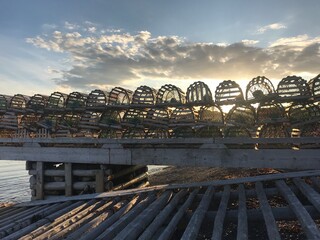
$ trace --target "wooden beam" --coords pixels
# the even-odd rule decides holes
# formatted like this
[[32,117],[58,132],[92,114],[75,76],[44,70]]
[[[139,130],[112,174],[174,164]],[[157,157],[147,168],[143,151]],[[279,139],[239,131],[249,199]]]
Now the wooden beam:
[[38,200],[42,200],[44,197],[44,163],[42,162],[37,162],[36,165],[36,199]]
[[296,215],[302,227],[306,234],[309,239],[320,239],[320,232],[317,226],[313,220],[300,201],[282,179],[278,181],[276,181],[276,185],[283,196],[289,204],[290,207]]

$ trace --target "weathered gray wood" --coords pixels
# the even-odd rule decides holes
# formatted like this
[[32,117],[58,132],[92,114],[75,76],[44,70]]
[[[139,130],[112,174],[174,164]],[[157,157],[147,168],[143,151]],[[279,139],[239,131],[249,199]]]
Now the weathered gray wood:
[[155,190],[166,190],[180,188],[193,188],[211,186],[216,186],[237,184],[246,183],[250,183],[258,181],[270,181],[289,178],[300,177],[320,176],[320,171],[316,170],[312,170],[310,171],[291,172],[285,173],[271,174],[240,178],[223,180],[219,180],[203,182],[182,184],[159,185],[157,186],[147,187],[143,189],[136,189],[122,190],[115,192],[109,192],[98,194],[90,194],[78,196],[66,197],[61,197],[58,199],[47,200],[28,202],[17,204],[18,207],[25,206],[34,206],[38,205],[49,204],[66,201],[84,200],[97,199],[109,197],[120,196],[124,196],[134,194],[138,194],[142,193],[151,192]]
[[97,171],[96,175],[96,179],[95,188],[96,192],[99,193],[104,192],[105,188],[104,190],[104,171],[102,168],[101,170]]
[[182,237],[182,239],[195,239],[198,234],[199,231],[203,220],[206,213],[211,202],[212,197],[214,193],[214,188],[213,186],[209,186],[206,191],[198,207],[197,208],[188,224]]
[[65,196],[72,196],[73,194],[73,186],[72,188],[73,183],[72,168],[72,163],[66,163],[64,164],[65,172]]
[[31,224],[34,218],[37,217],[44,217],[47,213],[47,211],[50,215],[52,213],[52,209],[55,211],[57,208],[59,204],[55,204],[53,205],[48,205],[44,207],[40,207],[31,213],[23,217],[21,217],[10,223],[5,225],[5,226],[0,227],[0,238],[2,238],[19,230],[25,226]]
[[185,189],[180,191],[173,197],[173,198],[170,202],[160,213],[144,231],[139,238],[139,240],[148,240],[152,238],[152,237],[155,233],[161,226],[164,222],[177,206],[178,204],[185,195],[186,197],[187,192]]
[[88,240],[95,239],[109,227],[117,221],[119,220],[119,218],[127,213],[132,209],[135,204],[140,202],[142,198],[141,196],[136,196],[125,206],[115,213],[110,217],[106,219],[101,219],[92,220],[94,221],[88,223],[90,226],[90,230],[83,234],[82,234],[81,238],[77,238],[83,240]]
[[224,188],[223,194],[220,202],[219,207],[217,214],[215,218],[212,235],[212,237],[211,239],[215,240],[220,239],[222,238],[223,230],[223,226],[225,218],[227,208],[230,194],[230,185],[226,185]]
[[317,226],[313,220],[300,201],[282,179],[278,181],[276,181],[276,185],[283,196],[289,204],[290,208],[293,210],[297,217],[302,227],[306,234],[309,239],[320,239],[320,232]]
[[96,240],[107,239],[114,239],[114,237],[118,234],[129,224],[146,208],[156,199],[156,195],[152,194],[143,200],[137,205],[129,212],[120,219],[114,224],[108,228],[100,235],[96,238]]
[[312,182],[312,186],[319,192],[320,192],[320,182],[319,178],[315,177],[311,177]]
[[83,210],[95,203],[95,200],[92,200],[88,202],[80,201],[72,205],[71,209],[61,215],[53,216],[52,218],[48,218],[49,222],[48,222],[42,226],[34,230],[30,233],[22,237],[21,240],[33,240],[34,238],[39,236],[43,234],[58,225],[64,222],[68,219],[72,219],[73,216],[79,213]]
[[81,227],[81,225],[83,225],[87,223],[97,217],[101,214],[104,213],[109,212],[109,214],[107,215],[111,216],[112,215],[112,211],[110,208],[114,205],[120,200],[119,198],[115,198],[115,199],[108,201],[101,201],[103,202],[101,206],[99,203],[97,206],[99,205],[99,207],[95,209],[91,212],[82,217],[76,221],[72,224],[67,227],[69,228],[65,228],[56,233],[54,236],[53,236],[49,238],[53,240],[56,239],[61,239],[69,234],[74,231]]
[[158,240],[165,240],[170,238],[174,232],[177,227],[178,224],[182,218],[185,213],[192,203],[199,190],[200,189],[195,189],[188,197],[186,201],[184,203],[179,209],[171,220],[167,226],[163,231],[161,235],[159,236]]
[[42,162],[37,162],[36,169],[36,188],[36,199],[38,200],[42,200],[44,197],[44,163]]
[[298,150],[286,149],[262,149],[258,150],[252,149],[229,149],[220,145],[210,146],[206,144],[206,147],[196,148],[187,145],[177,148],[172,147],[164,148],[146,148],[145,146],[129,148],[125,148],[114,146],[106,146],[102,148],[89,148],[51,147],[36,147],[32,146],[26,147],[18,147],[1,146],[0,159],[36,161],[55,162],[59,159],[63,162],[76,163],[106,164],[143,165],[166,165],[189,166],[218,167],[225,167],[264,168],[269,167],[287,169],[320,169],[319,165],[320,157],[317,149],[302,149]]
[[314,190],[311,186],[306,183],[306,182],[299,178],[294,178],[293,181],[294,183],[299,189],[307,198],[320,213],[320,194]]
[[129,181],[114,187],[112,190],[117,191],[115,190],[120,190],[125,189],[147,178],[148,178],[148,173],[144,173],[140,175],[133,179]]
[[115,240],[135,240],[144,230],[158,214],[165,206],[170,199],[172,195],[172,191],[167,191],[163,193],[162,193],[160,197],[157,199],[140,214],[136,217],[134,221],[132,222],[117,235],[114,239]]
[[237,231],[237,240],[247,240],[248,238],[248,226],[247,215],[246,198],[246,194],[245,189],[243,184],[240,184],[239,187],[239,191],[238,208],[238,212]]
[[24,236],[47,223],[49,223],[62,214],[66,213],[74,208],[74,206],[79,206],[80,202],[75,203],[71,206],[71,202],[66,202],[59,204],[56,208],[52,208],[51,210],[47,212],[47,216],[46,216],[40,220],[25,227],[4,238],[2,240],[17,239]]
[[41,235],[33,239],[35,240],[39,240],[45,238],[52,238],[57,236],[57,234],[66,229],[73,224],[78,221],[79,221],[86,216],[103,205],[104,203],[105,202],[101,200],[101,201],[93,203],[91,204],[93,205],[89,206],[80,212],[79,212],[75,215],[71,217],[65,221],[55,226],[49,230],[45,232]]
[[277,239],[281,240],[281,239],[276,222],[272,213],[272,210],[268,202],[268,200],[264,191],[263,186],[261,182],[256,182],[255,186],[256,188],[258,199],[260,204],[260,208],[262,211],[265,222],[266,227],[269,239]]

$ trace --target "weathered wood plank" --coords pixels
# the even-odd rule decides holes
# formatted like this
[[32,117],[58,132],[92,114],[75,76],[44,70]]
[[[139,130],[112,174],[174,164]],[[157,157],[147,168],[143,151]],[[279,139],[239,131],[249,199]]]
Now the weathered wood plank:
[[246,195],[245,188],[243,184],[240,184],[238,188],[239,190],[238,205],[239,205],[238,209],[238,213],[237,224],[238,224],[237,229],[237,240],[247,240],[248,238],[248,219],[247,214],[246,199]]
[[42,162],[37,162],[36,165],[36,198],[38,200],[42,200],[44,197],[44,163]]
[[214,223],[212,235],[211,239],[216,240],[221,239],[222,237],[223,232],[223,228],[225,217],[229,199],[230,193],[230,185],[226,185],[224,188],[224,189],[221,200],[219,206],[217,214],[215,218]]
[[186,228],[182,237],[182,239],[195,239],[198,234],[199,231],[202,223],[204,219],[206,213],[211,202],[212,197],[214,193],[214,188],[213,186],[209,186],[206,191],[199,205],[193,215]]
[[306,183],[306,182],[299,178],[294,178],[293,181],[294,183],[299,189],[307,198],[320,213],[320,194],[314,190],[311,186]]
[[148,240],[152,238],[152,237],[155,233],[161,226],[169,216],[174,210],[177,206],[180,201],[187,193],[187,192],[185,189],[178,192],[169,203],[152,222],[144,231],[139,238],[139,240]]
[[200,189],[195,189],[188,197],[188,198],[184,203],[179,209],[171,220],[167,226],[163,231],[161,235],[159,236],[158,240],[165,240],[170,239],[170,238],[174,232],[177,227],[178,224],[182,218],[188,208],[189,208],[193,201],[199,190]]
[[276,185],[283,196],[289,204],[290,208],[293,210],[297,217],[302,227],[306,234],[309,239],[320,239],[320,232],[317,226],[310,215],[309,214],[306,210],[303,205],[283,180],[278,180],[280,181],[276,181]]
[[73,194],[73,182],[72,167],[72,163],[66,163],[64,164],[65,172],[65,196],[72,196]]
[[281,240],[281,239],[276,222],[274,217],[272,213],[272,210],[268,202],[268,200],[264,191],[263,186],[261,182],[256,182],[255,186],[256,188],[258,198],[265,222],[269,239]]
[[300,177],[320,176],[320,171],[316,170],[311,171],[307,171],[293,172],[274,174],[262,175],[251,177],[238,178],[236,179],[219,180],[203,182],[182,184],[161,185],[149,187],[142,189],[136,189],[122,190],[115,192],[109,192],[97,194],[90,194],[78,196],[66,197],[62,197],[58,199],[37,201],[22,203],[16,205],[17,207],[24,206],[34,206],[38,205],[49,204],[58,202],[69,201],[98,199],[107,197],[124,196],[133,194],[137,194],[144,193],[156,190],[160,190],[180,188],[193,188],[211,186],[209,185],[215,186],[228,185],[246,183],[250,183],[258,181],[270,181],[289,178]]

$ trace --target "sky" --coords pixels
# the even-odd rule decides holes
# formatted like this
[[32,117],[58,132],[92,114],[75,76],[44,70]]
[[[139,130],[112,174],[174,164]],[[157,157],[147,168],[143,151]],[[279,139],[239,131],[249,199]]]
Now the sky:
[[266,76],[276,84],[283,78],[289,75],[296,75],[308,80],[320,74],[320,27],[319,20],[320,0],[283,0],[255,1],[247,0],[237,1],[225,0],[221,1],[203,0],[196,1],[186,0],[169,1],[139,0],[121,0],[117,1],[101,0],[54,0],[0,0],[0,94],[12,95],[19,93],[31,96],[36,93],[47,94],[57,91],[68,93],[75,91],[88,93],[95,89],[109,90],[113,87],[120,86],[134,90],[142,84],[158,89],[167,82],[173,84],[185,91],[189,85],[196,81],[203,81],[208,84],[212,92],[222,80],[236,80],[243,88],[255,76]]

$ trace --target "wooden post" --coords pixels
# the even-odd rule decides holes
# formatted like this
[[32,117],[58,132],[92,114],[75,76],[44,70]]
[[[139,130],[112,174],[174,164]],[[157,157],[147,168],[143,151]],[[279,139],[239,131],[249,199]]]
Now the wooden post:
[[37,200],[41,200],[44,199],[44,167],[44,163],[42,162],[37,162],[36,165],[36,173],[37,171],[36,178],[36,198]]
[[73,178],[72,173],[72,163],[65,163],[65,167],[64,165],[65,171],[65,196],[72,196],[73,194],[73,185],[72,176]]
[[102,169],[98,170],[97,169],[96,178],[96,191],[97,193],[104,192],[104,170]]

